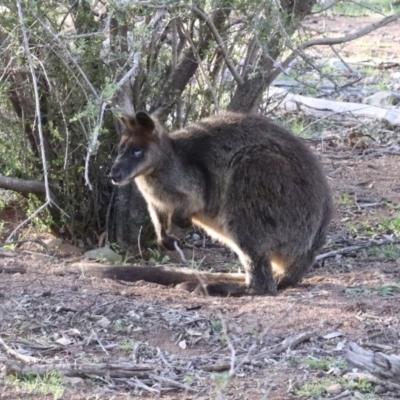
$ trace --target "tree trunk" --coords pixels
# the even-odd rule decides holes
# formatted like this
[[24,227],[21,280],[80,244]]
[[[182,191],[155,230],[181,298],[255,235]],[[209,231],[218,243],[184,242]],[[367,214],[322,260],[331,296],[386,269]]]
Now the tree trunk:
[[238,86],[230,103],[227,110],[241,112],[255,112],[261,101],[262,95],[271,82],[269,80],[269,73],[272,71],[274,63],[280,53],[279,40],[274,37],[270,42],[268,47],[274,49],[274,50],[267,55],[262,55],[260,62],[261,71],[255,74],[253,70],[248,71],[245,75],[244,82],[243,84]]
[[119,247],[123,250],[133,253],[137,252],[139,245],[139,241],[143,246],[148,245],[149,241],[154,237],[154,231],[148,213],[146,204],[135,184],[130,184],[123,187],[119,188],[115,203],[115,239]]

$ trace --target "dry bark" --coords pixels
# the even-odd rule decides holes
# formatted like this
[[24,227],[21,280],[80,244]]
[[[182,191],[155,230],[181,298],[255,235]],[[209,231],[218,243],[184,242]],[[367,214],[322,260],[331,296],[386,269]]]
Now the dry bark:
[[354,343],[350,343],[346,352],[346,359],[351,364],[362,370],[366,370],[375,376],[381,379],[390,381],[397,384],[400,384],[400,356],[394,355],[386,355],[382,353],[376,353],[366,350]]

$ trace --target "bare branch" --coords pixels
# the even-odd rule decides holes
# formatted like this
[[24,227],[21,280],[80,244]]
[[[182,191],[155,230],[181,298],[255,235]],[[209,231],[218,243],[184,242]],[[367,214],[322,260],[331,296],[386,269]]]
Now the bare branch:
[[97,100],[99,100],[99,96],[98,96],[97,92],[88,78],[76,60],[71,54],[64,44],[58,37],[42,20],[38,15],[35,15],[36,20],[40,23],[47,32],[54,38],[56,42],[60,47],[66,51],[66,54],[70,60],[79,72],[82,77],[83,78],[90,89],[92,93]]
[[181,28],[183,32],[184,32],[189,43],[192,48],[194,54],[203,78],[206,83],[209,90],[213,98],[213,101],[215,106],[216,112],[219,112],[219,107],[217,98],[214,87],[213,87],[211,82],[206,71],[205,70],[202,60],[196,49],[196,47],[183,25],[184,24],[181,24]]
[[121,87],[130,79],[136,75],[139,65],[140,58],[141,54],[142,53],[138,52],[136,54],[135,52],[133,64],[129,71],[119,80],[117,84],[120,88]]
[[20,0],[17,0],[18,15],[20,22],[23,38],[24,48],[28,62],[33,84],[35,100],[36,118],[37,122],[39,138],[40,142],[40,148],[43,168],[44,182],[46,194],[46,206],[51,203],[51,198],[48,179],[47,165],[45,153],[42,122],[41,118],[40,101],[37,78],[36,75],[31,54],[29,48],[29,43],[24,23],[24,19],[21,5]]
[[89,145],[85,161],[85,176],[84,174],[86,184],[89,188],[91,191],[93,188],[89,179],[89,164],[90,158],[94,151],[97,149],[98,145],[98,137],[103,123],[104,115],[105,110],[107,106],[107,102],[103,101],[101,105],[100,110],[100,112],[97,125],[96,126],[93,133],[92,139]]
[[244,82],[243,78],[241,77],[239,73],[236,69],[224,46],[223,41],[211,19],[202,11],[196,7],[191,7],[192,11],[202,20],[205,22],[211,31],[220,49],[222,56],[223,56],[228,68],[235,80],[240,87]]
[[13,238],[17,231],[31,221],[43,210],[50,204],[50,202],[46,202],[36,210],[30,217],[26,219],[17,226],[11,233],[6,240],[8,243]]
[[363,28],[353,33],[343,36],[335,38],[320,38],[312,39],[303,43],[288,56],[270,75],[268,79],[269,83],[273,82],[274,79],[289,66],[289,64],[293,61],[299,56],[303,55],[304,50],[311,47],[324,45],[329,46],[346,43],[357,39],[366,35],[391,23],[397,21],[400,17],[400,12],[399,12],[392,15],[382,19],[374,23],[370,24]]
[[[171,110],[177,99],[185,89],[188,83],[195,73],[198,67],[197,59],[192,47],[189,47],[180,58],[180,60],[168,79],[160,95],[150,108],[150,112],[158,111],[159,118],[163,118],[167,116]],[[210,45],[210,41],[212,37],[212,33],[209,29],[196,47],[196,51],[200,58],[202,59]],[[226,21],[227,13],[219,9],[212,13],[213,25],[218,29]]]

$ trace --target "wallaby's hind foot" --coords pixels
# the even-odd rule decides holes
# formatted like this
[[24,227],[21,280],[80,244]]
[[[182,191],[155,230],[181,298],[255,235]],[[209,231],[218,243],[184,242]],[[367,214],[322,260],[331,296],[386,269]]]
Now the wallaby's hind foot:
[[288,266],[284,271],[274,272],[274,279],[276,283],[279,290],[282,290],[295,285],[300,282],[303,277],[312,267],[315,259],[314,252],[310,252],[310,253],[298,258],[292,265]]
[[167,236],[163,236],[161,239],[158,243],[159,246],[164,248],[167,250],[173,251],[176,250],[175,243],[179,244],[179,240],[175,237],[171,235]]

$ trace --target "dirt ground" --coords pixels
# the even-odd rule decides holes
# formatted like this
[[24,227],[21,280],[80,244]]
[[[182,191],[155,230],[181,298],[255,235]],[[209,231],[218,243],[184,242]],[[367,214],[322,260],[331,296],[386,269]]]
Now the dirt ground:
[[[371,350],[400,355],[400,243],[396,237],[400,232],[400,140],[400,129],[381,125],[375,122],[333,117],[330,126],[307,140],[323,161],[335,198],[336,212],[323,253],[363,244],[362,249],[327,258],[317,263],[301,284],[274,297],[216,298],[201,297],[171,288],[145,283],[128,284],[86,277],[75,263],[81,259],[81,250],[65,243],[51,242],[48,234],[38,234],[34,237],[45,240],[51,248],[48,255],[41,244],[27,243],[15,249],[0,248],[0,337],[0,399],[127,399],[159,397],[166,399],[299,399],[303,398],[400,399],[400,387],[383,381],[373,381],[367,376],[360,380],[353,377],[354,369],[345,362],[345,350],[348,343],[355,342]],[[391,61],[400,59],[400,25],[396,24],[375,32],[367,40],[374,45],[363,54],[372,62],[375,57]],[[53,388],[47,380],[43,386],[32,379],[24,381],[6,375],[6,371],[50,364],[70,364],[74,377],[57,378]],[[217,245],[196,250],[185,249],[187,258],[195,258],[199,267],[220,270],[236,268],[237,262],[231,254]],[[370,22],[370,18],[333,17],[313,23],[314,28],[349,31]],[[24,217],[14,205],[0,212],[4,236]],[[365,38],[344,47],[344,55],[364,48]],[[298,345],[278,347],[286,339],[291,340],[297,335],[304,335]],[[348,139],[348,133],[355,127],[362,133],[356,143]],[[37,359],[31,364],[15,359],[14,352]],[[97,366],[77,377],[76,369],[91,363]],[[140,364],[141,371],[124,374],[124,368]],[[110,372],[102,375],[98,367],[103,363]],[[387,74],[400,71],[395,65]],[[24,237],[33,238],[28,230]]]

